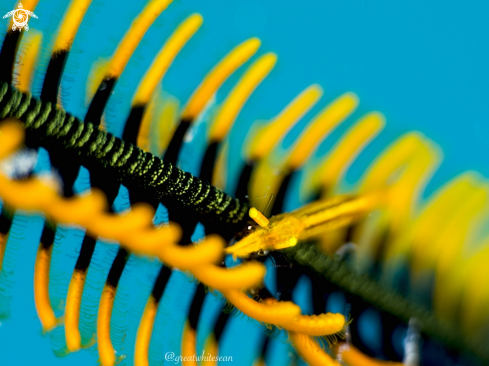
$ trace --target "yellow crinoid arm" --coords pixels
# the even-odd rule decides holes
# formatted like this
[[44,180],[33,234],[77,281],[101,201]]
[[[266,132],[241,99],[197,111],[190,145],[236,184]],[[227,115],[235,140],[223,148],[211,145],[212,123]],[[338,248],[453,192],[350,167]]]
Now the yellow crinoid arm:
[[203,17],[199,14],[193,14],[181,23],[166,42],[156,57],[140,83],[132,102],[132,107],[146,107],[142,119],[137,138],[137,146],[147,151],[149,150],[150,130],[150,125],[153,120],[153,114],[155,107],[155,100],[160,98],[154,93],[158,85],[164,77],[176,57],[184,46],[197,31],[203,23]]
[[[402,136],[388,147],[385,151],[371,166],[365,175],[360,186],[360,193],[366,193],[375,191],[384,192],[381,209],[378,214],[368,218],[357,228],[354,235],[366,257],[370,257],[367,252],[375,253],[381,236],[387,233],[395,235],[405,228],[414,218],[414,208],[419,200],[419,194],[439,164],[441,154],[438,147],[419,133],[413,132]],[[369,236],[365,233],[366,228],[370,228]]]
[[24,130],[21,124],[16,120],[12,119],[8,119],[0,122],[0,160],[6,157],[12,153],[16,150],[20,148],[23,143],[24,139]]
[[289,337],[294,347],[302,358],[306,361],[308,365],[313,366],[342,366],[339,362],[335,360],[319,346],[317,342],[312,337],[298,333],[290,331],[289,333]]
[[65,335],[67,347],[69,352],[73,352],[78,351],[81,347],[81,336],[79,328],[80,311],[83,291],[88,271],[75,269],[71,278],[70,284],[69,284],[65,310]]
[[[310,110],[322,95],[322,89],[319,85],[315,84],[307,88],[285,107],[278,116],[273,119],[269,124],[262,126],[261,123],[257,123],[252,126],[250,131],[247,135],[243,150],[244,158],[249,161],[259,161],[264,158],[275,148],[277,144],[290,129],[295,124]],[[214,172],[213,183],[220,188],[225,188],[225,173],[223,173],[222,165],[217,165]],[[226,140],[225,148],[221,149],[218,158],[218,164],[227,157],[227,149],[229,144]],[[265,180],[269,180],[266,171],[263,175]],[[261,181],[260,184],[267,184],[267,182]],[[252,200],[256,205],[256,198]],[[259,207],[265,211],[265,207]]]
[[412,215],[412,210],[417,201],[419,193],[433,173],[439,163],[441,154],[439,148],[419,133],[415,132],[406,134],[391,144],[381,156],[373,163],[364,177],[359,192],[369,192],[389,188],[389,196],[386,201],[392,213],[393,226],[395,230]]
[[424,141],[423,136],[419,133],[414,132],[403,135],[386,148],[376,159],[370,166],[365,174],[364,174],[360,188],[361,191],[368,191],[375,189],[383,188],[387,185],[400,180],[399,176],[393,178],[395,173],[401,171],[412,161],[414,156]]
[[380,360],[375,359],[369,356],[364,354],[359,350],[352,345],[348,344],[342,344],[337,349],[337,359],[342,361],[342,363],[348,366],[403,366],[404,364],[399,362],[395,362]]
[[151,123],[149,130],[147,150],[157,156],[162,156],[169,144],[178,124],[179,114],[179,100],[170,94],[158,92],[158,89],[154,98],[152,98],[150,103],[148,106],[149,112],[155,116]]
[[256,161],[267,156],[289,129],[303,117],[317,102],[323,93],[322,89],[319,85],[315,84],[308,87],[286,106],[276,118],[271,122],[257,131],[249,137],[249,142],[247,142],[246,155],[248,159]]
[[106,283],[103,289],[99,305],[97,321],[97,345],[100,363],[103,366],[113,366],[116,364],[117,360],[111,339],[110,332],[111,327],[110,325],[113,307],[116,294],[116,287]]
[[106,78],[118,78],[122,73],[131,56],[146,32],[161,12],[165,10],[172,1],[173,0],[151,0],[133,22],[131,26],[118,46],[108,66],[106,74]]
[[275,65],[277,60],[277,56],[271,52],[262,56],[250,66],[233,89],[221,107],[209,130],[209,139],[210,143],[221,142],[222,147],[218,150],[215,167],[212,178],[212,183],[220,187],[226,186],[226,161],[229,148],[229,141],[225,140],[228,133],[244,105],[252,93],[271,71]]
[[346,93],[331,103],[311,122],[300,136],[287,159],[287,166],[293,169],[300,167],[310,156],[312,152],[316,149],[318,145],[332,130],[349,116],[356,108],[358,104],[358,97],[352,93]]
[[[411,271],[411,282],[413,288],[425,281],[432,273],[441,254],[453,237],[448,233],[449,242],[437,240],[442,235],[453,226],[458,227],[457,215],[461,208],[466,213],[465,205],[475,195],[479,195],[483,181],[479,175],[473,172],[466,172],[453,179],[442,187],[430,198],[414,221],[410,224],[396,236],[386,250],[384,256],[386,265],[383,277],[385,283],[389,283],[389,279],[397,269],[400,261],[405,261],[408,257]],[[473,211],[467,214],[472,218]],[[459,235],[459,240],[463,240]]]
[[[51,260],[52,246],[45,248],[43,244],[40,243],[36,257],[34,272],[34,298],[36,309],[44,331],[49,331],[56,327],[59,322],[54,313],[49,296],[49,273]],[[1,257],[0,259],[0,271],[1,269]]]
[[[205,351],[212,356],[215,357],[219,355],[219,345],[217,341],[213,332],[207,337],[204,346]],[[210,359],[205,360],[200,364],[203,366],[214,366],[218,365],[216,359],[208,358]]]
[[[414,208],[418,205],[420,193],[438,165],[441,154],[438,147],[418,132],[412,132],[402,136],[392,143],[371,165],[365,174],[359,188],[360,193],[367,194],[371,192],[382,192],[382,198],[378,209],[368,216],[357,225],[353,233],[353,239],[358,245],[358,253],[357,258],[362,262],[361,266],[367,265],[379,254],[379,246],[387,236],[389,244],[392,239],[408,228],[414,219]],[[336,249],[341,242],[341,237],[337,242],[329,244]]]
[[480,179],[477,174],[471,172],[467,172],[453,179],[447,183],[434,194],[424,206],[421,212],[407,229],[402,232],[387,249],[385,257],[390,261],[408,255],[410,256],[411,267],[415,274],[430,267],[438,254],[438,250],[431,251],[432,244],[440,233],[440,229],[446,226],[451,217],[456,214],[459,207],[466,201],[466,197],[468,197],[480,183]]
[[453,268],[453,264],[460,259],[463,253],[464,245],[470,239],[470,235],[482,224],[489,211],[489,185],[487,181],[481,181],[465,198],[464,203],[457,208],[457,212],[440,232],[433,244],[434,249],[438,248],[436,260],[436,273],[438,278],[441,278]]
[[149,348],[151,340],[151,337],[158,308],[158,303],[153,296],[150,296],[147,302],[138,328],[135,346],[134,359],[134,366],[149,366]]
[[234,48],[211,70],[190,98],[186,106],[182,115],[182,120],[193,120],[200,114],[207,104],[210,99],[219,88],[232,73],[254,55],[257,51],[261,44],[260,40],[256,38],[250,38]]
[[218,262],[222,256],[222,252],[225,244],[225,242],[219,235],[209,235],[202,242],[197,245],[187,246],[183,246],[173,243],[167,243],[160,246],[155,254],[166,264],[172,267],[183,269],[190,269],[199,266]]
[[[464,276],[454,269],[464,264],[464,258],[467,258],[468,252],[467,248],[471,242],[474,232],[482,222],[482,219],[486,217],[489,210],[489,185],[484,182],[466,197],[466,202],[457,208],[456,214],[452,216],[433,243],[433,250],[437,248],[437,252],[431,252],[435,274],[434,297],[434,309],[439,316],[448,319],[452,319],[457,313],[461,299],[460,295],[463,291],[465,287],[465,283],[461,280]],[[436,253],[436,257],[432,256]]]
[[61,26],[58,31],[53,53],[70,50],[79,27],[92,0],[75,0],[71,2],[65,15]]
[[267,53],[261,57],[250,66],[231,92],[218,113],[210,129],[209,136],[209,140],[213,142],[222,141],[227,134],[237,116],[251,94],[255,89],[271,71],[277,62],[277,56],[273,53]]
[[[358,104],[358,99],[356,95],[352,93],[346,93],[333,101],[328,105],[309,123],[305,129],[297,139],[293,146],[288,149],[285,153],[280,151],[278,147],[270,151],[265,158],[260,159],[252,174],[249,187],[249,194],[252,205],[257,205],[256,198],[269,195],[274,199],[284,178],[289,172],[299,168],[303,165],[315,150],[321,141],[325,139],[329,134],[353,112]],[[285,154],[287,158],[282,157]]]
[[220,290],[221,292],[229,302],[239,310],[250,317],[260,322],[268,324],[280,325],[292,321],[300,315],[301,311],[300,307],[289,301],[279,302],[280,301],[262,302],[257,302],[241,291],[237,290]]
[[327,198],[332,194],[343,175],[355,159],[374,137],[378,135],[385,125],[385,119],[383,115],[377,112],[372,112],[365,116],[356,123],[345,133],[320,165],[314,171],[311,178],[307,180],[305,187],[306,193],[322,190],[322,198]]
[[100,58],[93,62],[90,69],[90,73],[87,79],[86,86],[86,103],[89,104],[94,96],[97,90],[103,81],[106,77],[106,73],[109,65],[109,60],[102,58]]
[[228,172],[227,171],[229,148],[230,144],[229,139],[225,139],[223,143],[221,143],[222,147],[219,150],[216,158],[214,170],[213,170],[211,183],[218,188],[223,189],[221,190],[226,190]]
[[190,272],[201,282],[206,284],[211,287],[222,291],[232,289],[247,289],[259,285],[265,276],[266,270],[262,264],[257,262],[249,262],[230,268],[224,268],[209,264],[206,265],[196,266],[190,269]]
[[346,320],[343,314],[337,313],[324,313],[317,315],[300,315],[292,321],[288,323],[280,325],[283,328],[287,330],[306,335],[315,336],[322,336],[337,335],[344,338],[344,334],[346,325]]
[[181,355],[185,361],[181,362],[186,366],[199,366],[195,358],[196,352],[197,339],[196,330],[191,327],[188,321],[186,321],[184,327],[182,334],[181,349]]
[[25,54],[21,55],[21,60],[20,64],[16,67],[14,71],[14,75],[18,73],[18,77],[17,81],[18,83],[17,87],[21,92],[26,93],[30,92],[36,63],[38,59],[42,38],[42,33],[38,31],[33,30],[24,36],[22,43],[23,47],[25,44],[26,50]]
[[282,329],[306,335],[322,337],[328,337],[335,342],[337,337],[344,338],[347,324],[343,315],[330,313],[309,316],[305,315],[301,315],[301,308],[289,301],[278,301],[272,298],[256,301],[251,298],[245,293],[238,290],[221,290],[222,293],[230,303],[243,313],[256,320],[267,325],[272,325]]
[[203,23],[203,17],[199,14],[192,14],[179,25],[164,45],[154,60],[141,82],[133,99],[133,105],[143,105],[148,103],[156,87],[163,77],[180,51],[184,46],[197,31]]
[[487,285],[489,278],[489,269],[487,264],[489,261],[489,240],[487,237],[481,244],[479,250],[475,251],[466,259],[457,265],[452,276],[448,280],[456,279],[454,280],[461,283],[463,287],[459,287],[462,291],[463,296],[459,296],[460,315],[463,329],[468,334],[472,334],[480,329],[485,329],[489,321],[489,291]]

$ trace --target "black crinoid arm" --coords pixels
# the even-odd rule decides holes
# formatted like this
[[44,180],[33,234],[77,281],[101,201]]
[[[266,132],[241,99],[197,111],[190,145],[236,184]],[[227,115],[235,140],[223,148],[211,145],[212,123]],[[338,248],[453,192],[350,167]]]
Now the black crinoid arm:
[[34,98],[29,94],[22,93],[13,86],[3,83],[0,90],[0,118],[14,117],[23,121],[26,131],[26,141],[28,145],[45,147],[48,151],[62,148],[65,153],[65,160],[84,165],[89,169],[94,168],[102,168],[111,179],[115,179],[129,188],[143,190],[149,199],[158,201],[170,207],[176,206],[181,209],[200,214],[201,218],[218,224],[227,231],[238,232],[242,230],[247,218],[248,205],[246,201],[236,199],[210,184],[147,152],[106,132],[99,129],[89,122],[85,123],[48,102],[43,102]]

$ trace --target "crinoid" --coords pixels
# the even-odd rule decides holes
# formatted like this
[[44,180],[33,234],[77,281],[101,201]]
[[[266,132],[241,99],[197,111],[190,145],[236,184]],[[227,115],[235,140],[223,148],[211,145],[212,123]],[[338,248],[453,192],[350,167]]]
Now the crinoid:
[[[279,53],[269,52],[266,30],[262,41],[249,33],[258,29],[269,5],[221,2],[220,18],[190,12],[188,7],[205,8],[201,3],[165,0],[113,2],[24,0],[23,7],[39,16],[27,32],[13,31],[7,20],[0,56],[0,328],[2,365],[46,363],[154,365],[165,363],[263,365],[309,364],[314,365],[485,365],[489,360],[485,339],[489,329],[487,278],[487,222],[489,187],[486,179],[474,172],[434,175],[441,160],[441,149],[421,132],[394,132],[381,113],[360,109],[356,93],[326,92],[317,84],[308,85],[307,58],[288,80],[277,62]],[[294,22],[301,19],[302,9],[290,9]],[[0,11],[10,11],[18,4],[0,4]],[[335,45],[319,36],[320,48]],[[277,14],[290,5],[287,1],[276,8]],[[275,115],[267,121],[254,120]]]

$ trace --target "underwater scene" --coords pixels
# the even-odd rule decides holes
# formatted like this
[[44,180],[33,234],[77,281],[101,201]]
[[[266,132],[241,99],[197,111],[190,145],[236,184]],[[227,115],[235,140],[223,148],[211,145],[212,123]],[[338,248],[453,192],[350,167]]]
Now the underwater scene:
[[405,2],[358,0],[333,1],[247,0],[0,0],[1,29],[0,70],[0,365],[247,365],[262,366],[297,365],[374,366],[489,365],[489,163],[486,156],[489,145],[489,4],[483,1]]

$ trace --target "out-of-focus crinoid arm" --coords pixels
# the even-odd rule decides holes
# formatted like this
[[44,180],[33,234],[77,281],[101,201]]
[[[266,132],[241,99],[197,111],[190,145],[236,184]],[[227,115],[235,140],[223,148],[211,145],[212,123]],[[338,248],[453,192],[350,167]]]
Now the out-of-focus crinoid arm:
[[84,123],[49,103],[42,102],[4,83],[0,90],[0,118],[13,117],[22,120],[26,129],[28,142],[48,148],[59,145],[74,155],[79,162],[90,168],[95,166],[105,169],[115,178],[129,188],[134,187],[145,189],[149,196],[170,206],[175,205],[195,211],[231,231],[240,231],[244,224],[248,207],[247,203],[233,198],[224,192],[168,163],[159,158],[96,128],[91,123]]
[[[97,189],[86,195],[67,199],[58,195],[56,189],[56,183],[36,178],[32,178],[22,181],[14,181],[0,173],[0,195],[6,204],[16,208],[41,211],[45,213],[49,218],[59,222],[84,226],[89,233],[123,242],[127,249],[134,252],[147,255],[156,256],[169,265],[184,270],[193,270],[200,275],[210,279],[210,286],[217,288],[247,288],[255,285],[263,279],[265,270],[262,264],[256,263],[247,263],[229,270],[225,277],[230,277],[219,283],[214,283],[212,279],[222,277],[221,268],[212,269],[212,264],[219,261],[222,256],[224,242],[222,238],[216,235],[210,235],[197,246],[187,247],[182,247],[175,244],[181,236],[181,229],[173,223],[162,227],[155,228],[151,223],[151,219],[154,213],[149,205],[133,205],[131,211],[124,214],[116,215],[106,212],[107,204],[102,194]],[[0,148],[0,159],[8,155],[20,146],[24,130],[18,122],[12,120],[0,124],[0,139],[5,142]]]
[[393,315],[406,323],[413,318],[417,320],[420,325],[420,333],[441,341],[446,345],[454,349],[468,350],[483,360],[489,360],[489,353],[484,343],[477,339],[476,335],[464,332],[461,328],[452,321],[439,319],[421,306],[402,297],[392,290],[387,289],[371,279],[367,275],[357,274],[338,258],[324,255],[315,245],[305,243],[304,245],[298,246],[283,251],[289,260],[300,265],[306,265],[330,282],[335,284],[343,292],[354,298],[365,301],[382,310]]
[[341,344],[337,349],[337,359],[341,360],[345,365],[352,366],[401,366],[406,365],[398,362],[394,362],[379,360],[375,359],[364,354],[359,350],[353,346],[348,344]]
[[293,332],[289,332],[289,336],[292,343],[300,355],[309,365],[314,366],[340,366],[341,364],[333,359],[309,336]]
[[279,325],[293,321],[296,317],[300,315],[301,311],[300,307],[289,301],[282,302],[272,301],[274,302],[264,303],[258,302],[250,298],[248,295],[241,291],[237,290],[221,290],[222,293],[230,303],[245,314],[258,321],[263,323]]
[[189,271],[200,281],[212,287],[220,290],[235,289],[247,289],[256,285],[261,282],[264,277],[266,271],[263,265],[260,263],[249,262],[228,269],[216,266],[210,265],[196,266]]
[[[200,245],[183,247],[174,244],[181,237],[181,231],[172,224],[156,229],[151,223],[152,212],[150,206],[140,206],[134,205],[129,214],[113,215],[105,213],[106,203],[100,195],[92,193],[81,197],[69,198],[59,197],[54,189],[37,178],[32,178],[23,182],[16,182],[0,174],[0,195],[5,202],[17,208],[41,211],[55,220],[85,226],[93,236],[102,236],[120,241],[124,248],[118,251],[127,257],[128,250],[145,255],[155,255],[167,265],[190,271],[201,281],[207,285],[222,291],[235,291],[256,286],[264,280],[265,268],[261,263],[246,263],[230,269],[222,268],[212,265],[222,257],[224,242],[219,236],[211,235],[204,239]],[[100,300],[97,322],[97,336],[100,361],[103,366],[113,366],[117,360],[112,343],[110,325],[117,287],[110,272]],[[79,324],[80,301],[67,301],[65,323],[67,348],[71,353],[81,348]],[[24,131],[20,125],[15,123],[0,124],[0,138],[13,142],[0,148],[0,156],[5,156],[19,146]],[[139,361],[146,360],[155,308],[150,301],[137,343]],[[37,291],[36,307],[45,329],[49,330],[60,324],[57,319],[46,310],[51,310],[47,291]],[[68,299],[75,299],[81,296],[81,287],[78,283],[85,280],[84,274],[76,272],[71,281],[77,283],[69,288]],[[38,276],[46,282],[48,277],[39,275],[48,271],[49,257],[40,262],[44,267],[44,271],[38,271]],[[41,282],[41,290],[47,290],[47,286]],[[159,296],[152,296],[155,302],[159,302]],[[300,308],[291,305],[296,309],[300,312]],[[185,342],[191,345],[195,342]]]

